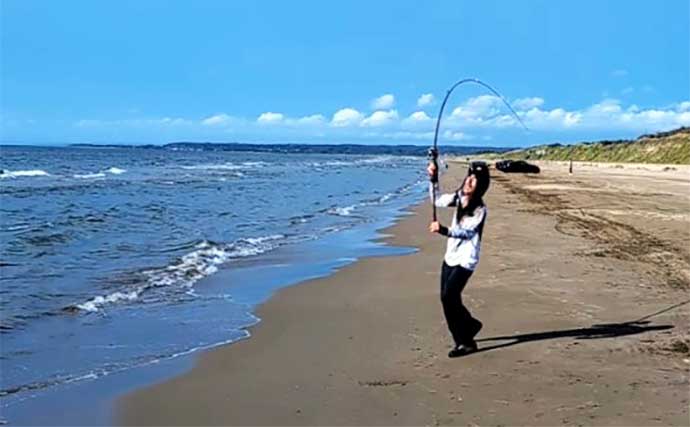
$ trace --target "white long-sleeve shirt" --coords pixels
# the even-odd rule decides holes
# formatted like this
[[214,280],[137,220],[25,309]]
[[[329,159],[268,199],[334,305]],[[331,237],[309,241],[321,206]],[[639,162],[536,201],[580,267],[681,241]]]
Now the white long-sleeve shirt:
[[[469,270],[474,270],[478,264],[481,246],[481,236],[487,212],[487,206],[483,205],[476,208],[472,216],[465,215],[458,224],[456,211],[447,235],[447,246],[444,258],[445,262],[450,266],[461,266]],[[456,207],[456,210],[460,209],[466,197],[460,192],[439,194],[438,184],[430,184],[429,189],[430,197],[437,207]],[[434,185],[436,189],[436,197],[433,201],[433,195]]]

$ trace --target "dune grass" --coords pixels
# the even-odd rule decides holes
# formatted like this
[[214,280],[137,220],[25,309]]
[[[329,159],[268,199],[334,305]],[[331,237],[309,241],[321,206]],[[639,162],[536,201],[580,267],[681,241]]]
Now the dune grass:
[[604,141],[562,145],[558,144],[539,146],[507,152],[496,156],[505,159],[575,161],[642,163],[671,164],[690,164],[690,127],[683,127],[673,131],[641,136],[634,140]]

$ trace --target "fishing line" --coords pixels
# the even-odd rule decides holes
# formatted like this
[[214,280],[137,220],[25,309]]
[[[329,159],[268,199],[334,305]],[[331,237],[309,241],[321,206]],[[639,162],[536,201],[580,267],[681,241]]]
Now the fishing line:
[[[512,114],[526,131],[530,131],[509,103],[499,92],[489,85],[476,78],[466,78],[455,83],[447,92],[443,101],[437,118],[433,143],[433,147],[428,150],[428,157],[433,163],[435,167],[435,172],[431,179],[434,184],[438,182],[438,165],[437,160],[439,155],[437,142],[441,121],[445,106],[451,94],[457,87],[466,83],[475,83],[487,89],[501,100],[507,107]],[[436,188],[435,184],[432,188],[432,220],[437,222],[437,214],[435,201],[436,197]]]

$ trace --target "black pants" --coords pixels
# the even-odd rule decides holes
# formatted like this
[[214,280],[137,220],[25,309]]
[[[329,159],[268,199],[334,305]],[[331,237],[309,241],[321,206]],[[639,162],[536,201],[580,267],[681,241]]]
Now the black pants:
[[473,339],[479,329],[481,322],[473,317],[463,304],[461,295],[469,279],[473,272],[460,266],[449,267],[444,261],[442,266],[441,277],[441,300],[448,327],[457,346],[475,343]]

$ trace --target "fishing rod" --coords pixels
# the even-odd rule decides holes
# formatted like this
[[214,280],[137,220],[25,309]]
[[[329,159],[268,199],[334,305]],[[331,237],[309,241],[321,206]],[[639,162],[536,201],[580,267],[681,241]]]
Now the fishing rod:
[[439,112],[436,123],[433,145],[428,151],[428,158],[434,165],[434,175],[430,178],[433,184],[432,189],[432,221],[437,222],[437,213],[435,201],[436,199],[436,183],[438,183],[438,163],[437,161],[439,152],[437,143],[440,125],[445,106],[452,92],[459,86],[466,83],[475,83],[487,89],[500,99],[506,105],[509,110],[525,130],[529,130],[517,113],[503,96],[499,92],[489,85],[476,78],[465,78],[457,82],[452,86],[448,90],[442,103]]

